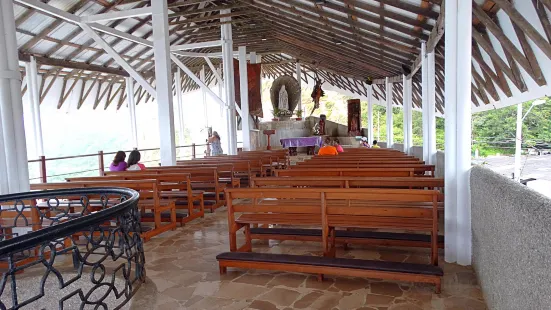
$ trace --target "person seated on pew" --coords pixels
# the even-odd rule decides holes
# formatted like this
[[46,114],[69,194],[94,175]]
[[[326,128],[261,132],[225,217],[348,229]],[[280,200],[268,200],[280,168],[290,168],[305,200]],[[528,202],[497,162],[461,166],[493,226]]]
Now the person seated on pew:
[[374,140],[372,146],[372,148],[380,148],[380,147],[377,143],[379,142],[376,140]]
[[125,171],[127,168],[127,163],[125,162],[126,156],[125,152],[123,151],[118,151],[115,156],[109,168],[110,171]]
[[362,137],[361,140],[360,147],[370,148],[370,146],[368,142],[367,141],[367,137]]
[[136,171],[145,170],[146,168],[144,164],[139,163],[141,156],[140,152],[136,150],[133,150],[130,154],[128,158],[128,166],[127,170],[130,171]]
[[318,155],[323,156],[327,156],[338,155],[337,149],[333,146],[332,147],[330,138],[327,137],[324,141],[324,142],[323,146],[319,149],[318,154]]
[[336,149],[338,153],[343,153],[344,151],[341,145],[340,146],[340,142],[339,139],[335,139],[333,142],[333,145]]

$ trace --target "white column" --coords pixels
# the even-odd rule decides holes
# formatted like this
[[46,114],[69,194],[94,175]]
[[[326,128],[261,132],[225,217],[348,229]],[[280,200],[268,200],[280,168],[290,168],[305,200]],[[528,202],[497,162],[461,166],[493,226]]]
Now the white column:
[[373,119],[373,107],[374,101],[373,92],[373,88],[372,84],[367,86],[367,90],[368,108],[367,117],[368,125],[367,123],[368,137],[368,142],[371,144],[374,139],[373,130],[374,126]]
[[462,27],[472,23],[472,5],[471,1],[447,0],[445,12],[445,116],[445,148],[446,152],[445,163],[445,179],[446,187],[445,204],[446,208],[445,217],[445,260],[468,266],[471,262],[471,248],[472,244],[471,227],[471,212],[469,179],[471,163],[471,68],[472,56],[471,47],[472,33],[470,27]]
[[239,57],[239,65],[240,87],[241,110],[242,112],[242,123],[241,121],[242,128],[243,150],[246,151],[251,151],[250,126],[250,121],[248,89],[247,55],[246,47],[241,45],[238,49]]
[[[207,97],[206,89],[205,88],[201,88],[202,96],[202,102],[204,110],[205,128],[208,128],[209,126],[208,112]],[[203,65],[200,71],[200,80],[204,83],[206,83],[205,69],[204,65]]]
[[[234,76],[233,55],[233,51],[232,28],[231,23],[226,23],[221,26],[221,31],[223,44],[222,47],[224,71],[224,80],[227,102],[227,115],[226,113],[229,147],[227,153],[230,155],[237,155],[237,140],[235,99]],[[229,9],[221,10],[220,14],[228,14],[232,11]],[[222,22],[227,22],[231,21],[231,17],[226,17],[221,19]]]
[[514,178],[516,181],[520,181],[521,171],[520,173],[521,159],[522,136],[523,113],[523,104],[519,103],[517,106],[517,121],[516,125],[515,154]]
[[151,0],[151,6],[153,11],[152,15],[153,29],[153,38],[155,65],[156,87],[156,100],[158,107],[158,116],[160,140],[160,154],[162,166],[176,165],[175,135],[172,88],[172,78],[169,41],[168,13],[167,0]]
[[296,65],[296,78],[299,84],[299,90],[300,88],[299,96],[299,100],[297,110],[302,110],[302,96],[302,77],[301,79],[302,73],[301,66],[299,62],[297,60]]
[[136,106],[134,94],[134,82],[132,77],[126,77],[126,83],[127,101],[129,110],[130,118],[131,132],[132,144],[132,148],[138,148],[138,135],[137,131],[136,112]]
[[19,64],[16,34],[13,1],[0,1],[0,115],[0,194],[4,194],[29,191],[29,180],[28,163],[25,133],[23,118],[23,109],[21,91],[21,77],[19,71]]
[[40,94],[38,78],[38,70],[36,61],[35,57],[31,56],[31,61],[25,64],[27,76],[29,95],[30,110],[32,118],[32,122],[31,124],[35,147],[35,154],[36,158],[44,155],[42,131],[40,111]]
[[409,154],[412,146],[412,135],[413,131],[412,126],[412,80],[405,75],[403,77],[403,122],[404,144],[404,152]]
[[423,117],[423,158],[426,163],[432,165],[436,164],[436,127],[435,104],[436,97],[435,70],[435,56],[434,52],[426,53],[426,43],[422,42],[422,75]]
[[392,110],[393,98],[393,83],[389,83],[389,79],[387,76],[386,81],[386,112],[387,122],[386,126],[387,126],[386,130],[387,136],[387,148],[392,148],[394,143],[393,142],[393,114]]
[[181,71],[178,67],[175,74],[175,86],[177,106],[177,110],[179,123],[179,142],[180,146],[185,145],[185,130],[184,113],[182,96]]

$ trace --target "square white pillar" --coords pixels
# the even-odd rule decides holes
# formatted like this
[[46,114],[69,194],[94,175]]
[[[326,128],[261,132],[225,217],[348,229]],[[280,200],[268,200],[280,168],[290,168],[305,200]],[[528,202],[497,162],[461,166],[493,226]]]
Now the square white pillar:
[[250,132],[251,128],[250,123],[249,102],[248,91],[248,81],[247,58],[246,46],[241,46],[238,48],[239,64],[240,90],[241,107],[242,115],[242,128],[243,150],[246,151],[250,151],[251,149]]
[[409,154],[412,146],[413,146],[412,136],[413,132],[412,125],[412,79],[404,75],[403,78],[403,123],[404,145],[404,152]]
[[176,164],[175,134],[172,89],[172,78],[170,54],[169,40],[168,13],[167,0],[151,0],[152,13],[153,35],[156,85],[156,100],[158,107],[158,116],[160,140],[160,154],[162,166],[171,166]]
[[[233,59],[233,51],[232,28],[231,22],[231,17],[225,17],[220,20],[226,23],[221,25],[222,46],[224,77],[224,86],[226,91],[227,109],[225,112],[226,120],[226,126],[228,134],[228,147],[227,154],[232,155],[237,155],[237,137],[236,120],[235,97],[234,70]],[[222,15],[231,13],[231,9],[226,9],[219,11]]]
[[297,108],[297,110],[302,110],[302,77],[301,79],[302,73],[301,65],[297,60],[296,65],[296,78],[298,82],[300,91],[299,94],[299,100]]
[[0,72],[3,72],[0,78],[0,172],[0,194],[4,194],[29,191],[30,187],[25,132],[23,117],[23,108],[21,90],[21,77],[19,71],[19,64],[13,1],[0,1]]
[[394,143],[393,142],[393,110],[392,106],[393,102],[393,83],[389,82],[389,78],[387,76],[386,81],[386,116],[387,120],[386,124],[387,142],[387,148],[392,148]]
[[471,222],[471,202],[469,178],[471,165],[471,86],[472,74],[471,70],[472,56],[472,28],[463,26],[472,24],[472,5],[471,1],[447,0],[445,12],[445,133],[445,181],[446,185],[445,204],[445,260],[463,265],[471,265],[472,245]]
[[132,148],[138,148],[138,136],[137,132],[136,111],[136,107],[134,95],[134,82],[132,77],[126,77],[126,82],[127,102],[129,110],[131,133]]
[[374,125],[373,120],[373,106],[374,102],[373,91],[373,86],[368,84],[367,89],[368,108],[367,115],[367,130],[368,142],[371,144],[374,139],[373,132]]
[[434,52],[427,53],[425,41],[421,44],[422,62],[422,96],[423,100],[422,104],[423,118],[423,160],[428,164],[432,165],[436,164],[436,129],[435,102],[436,98],[435,71],[435,57]]

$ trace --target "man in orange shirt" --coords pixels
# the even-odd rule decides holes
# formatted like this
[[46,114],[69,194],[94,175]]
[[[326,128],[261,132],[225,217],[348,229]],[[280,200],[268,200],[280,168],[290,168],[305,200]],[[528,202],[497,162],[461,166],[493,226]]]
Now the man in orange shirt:
[[324,142],[324,145],[319,149],[318,154],[319,156],[323,156],[338,155],[338,153],[337,149],[333,146],[332,147],[331,142],[329,138],[326,138]]

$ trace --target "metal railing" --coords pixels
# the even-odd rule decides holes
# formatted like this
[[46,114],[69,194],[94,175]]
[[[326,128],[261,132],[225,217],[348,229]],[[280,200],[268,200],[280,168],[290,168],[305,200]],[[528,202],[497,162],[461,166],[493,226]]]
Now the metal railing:
[[[30,181],[39,180],[43,183],[48,183],[48,178],[65,176],[79,174],[97,171],[100,176],[104,175],[105,170],[108,169],[109,165],[105,166],[105,156],[114,155],[118,152],[109,152],[99,151],[96,153],[57,157],[48,158],[44,156],[40,156],[38,159],[29,160],[28,163],[38,163],[39,169],[39,177],[30,177]],[[47,163],[49,162],[84,158],[89,157],[97,157],[97,168],[74,171],[49,175],[48,176]],[[198,152],[198,148],[202,148],[206,149],[209,143],[199,144],[192,143],[191,145],[177,146],[176,149],[182,150],[190,147],[190,154],[177,157],[177,159],[194,158],[201,157]],[[150,148],[148,149],[137,149],[141,152],[160,151],[160,148]],[[159,162],[159,159],[153,159],[155,160],[143,161],[144,164]],[[127,149],[127,153],[133,151]]]
[[139,194],[134,190],[118,188],[70,189],[21,193],[0,196],[1,211],[0,240],[0,309],[83,309],[87,308],[100,309],[119,309],[131,299],[145,280],[145,261],[138,204]]

